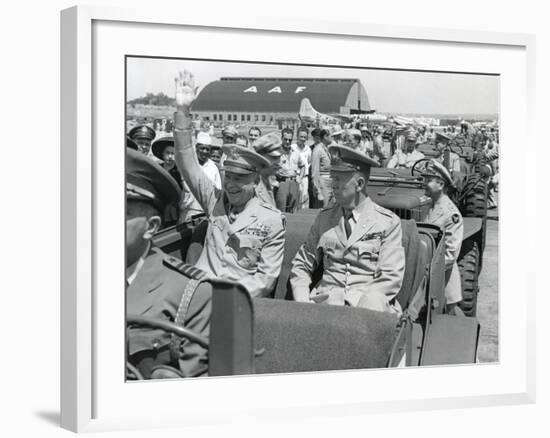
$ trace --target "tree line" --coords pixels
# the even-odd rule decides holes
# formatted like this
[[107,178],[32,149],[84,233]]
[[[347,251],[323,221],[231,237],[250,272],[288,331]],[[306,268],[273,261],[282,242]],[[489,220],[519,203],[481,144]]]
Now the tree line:
[[148,92],[145,96],[136,98],[132,100],[128,101],[128,104],[133,105],[143,104],[144,105],[167,106],[175,106],[175,99],[167,95],[162,92],[156,94]]

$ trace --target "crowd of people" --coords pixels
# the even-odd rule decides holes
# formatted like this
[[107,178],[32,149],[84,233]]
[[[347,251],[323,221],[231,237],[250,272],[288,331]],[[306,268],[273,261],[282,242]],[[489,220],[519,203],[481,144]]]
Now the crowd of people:
[[[325,208],[334,202],[331,178],[331,159],[328,148],[332,145],[345,146],[360,152],[377,162],[378,166],[389,168],[410,168],[418,161],[425,158],[425,154],[421,151],[422,145],[431,144],[441,153],[435,158],[445,165],[454,178],[462,172],[457,144],[467,141],[483,156],[483,162],[489,175],[489,208],[496,208],[496,191],[498,184],[498,144],[495,139],[496,134],[484,128],[468,130],[467,126],[461,125],[460,130],[454,126],[446,127],[442,131],[434,132],[434,128],[392,127],[393,132],[383,125],[368,126],[359,121],[344,128],[337,125],[311,129],[303,125],[296,130],[287,127],[279,131],[271,131],[263,136],[260,127],[252,126],[245,136],[235,126],[229,125],[222,129],[221,144],[209,133],[194,129],[194,141],[198,162],[217,188],[221,190],[226,155],[222,152],[222,145],[233,144],[256,151],[270,161],[270,167],[261,173],[261,181],[257,190],[259,198],[283,212],[292,213],[305,208]],[[183,192],[177,211],[172,211],[164,224],[182,223],[204,213],[195,199],[185,181],[181,176],[175,162],[173,133],[163,135],[156,139],[156,132],[148,126],[142,125],[133,128],[128,134],[128,142],[136,144],[138,149],[169,171],[181,187]],[[448,157],[442,152],[449,149]]]
[[[402,243],[401,221],[394,213],[376,204],[368,197],[367,186],[372,166],[409,167],[422,155],[417,146],[431,134],[421,130],[410,129],[393,136],[391,143],[385,140],[383,127],[376,127],[374,136],[366,126],[316,128],[310,131],[307,127],[264,133],[257,127],[250,128],[246,137],[229,125],[222,132],[222,145],[215,145],[209,133],[195,131],[190,111],[196,89],[192,74],[183,71],[176,79],[176,110],[173,135],[155,139],[154,129],[138,125],[127,134],[127,312],[175,321],[201,335],[208,336],[211,307],[211,291],[204,279],[215,278],[238,282],[254,297],[270,296],[280,274],[284,254],[286,221],[283,213],[292,213],[304,208],[320,208],[306,239],[292,262],[290,281],[295,301],[359,307],[400,315],[402,311],[396,298],[402,284],[405,267],[405,253]],[[160,331],[130,328],[128,358],[134,369],[147,378],[168,378],[205,375],[208,371],[207,349],[198,343],[187,340],[174,344],[174,338]],[[445,229],[447,282],[445,290],[449,313],[459,312],[457,305],[462,299],[459,274],[456,264],[462,238],[462,217],[445,193],[453,183],[452,172],[435,158],[424,170],[425,190],[434,202],[427,219]],[[205,215],[208,223],[203,249],[193,267],[153,247],[152,238],[158,230],[170,223],[184,222],[197,215]],[[313,273],[322,262],[323,272],[320,281],[311,289]],[[498,149],[494,142],[489,151]],[[443,134],[451,142],[452,136]]]

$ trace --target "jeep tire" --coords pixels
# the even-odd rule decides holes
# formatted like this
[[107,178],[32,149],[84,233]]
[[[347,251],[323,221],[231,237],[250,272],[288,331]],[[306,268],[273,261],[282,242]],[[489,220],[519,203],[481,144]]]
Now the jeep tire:
[[476,316],[477,306],[477,298],[479,291],[478,277],[479,251],[477,243],[474,243],[469,251],[457,263],[459,268],[461,279],[463,299],[459,304],[460,307],[466,316],[472,317]]
[[487,214],[487,181],[475,174],[469,176],[465,184],[463,191],[466,195],[462,198],[461,212],[464,217],[476,217],[485,218]]

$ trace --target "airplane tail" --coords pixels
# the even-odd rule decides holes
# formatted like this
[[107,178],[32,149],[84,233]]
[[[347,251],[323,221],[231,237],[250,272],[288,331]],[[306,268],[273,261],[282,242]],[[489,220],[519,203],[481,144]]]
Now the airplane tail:
[[340,123],[339,119],[329,115],[318,112],[312,105],[310,100],[307,98],[303,98],[301,102],[299,112],[299,116],[300,120],[310,122],[315,122],[321,126],[328,125],[336,123]]
[[299,111],[299,115],[301,119],[310,120],[316,120],[320,115],[313,107],[309,99],[307,98],[303,98],[301,102]]

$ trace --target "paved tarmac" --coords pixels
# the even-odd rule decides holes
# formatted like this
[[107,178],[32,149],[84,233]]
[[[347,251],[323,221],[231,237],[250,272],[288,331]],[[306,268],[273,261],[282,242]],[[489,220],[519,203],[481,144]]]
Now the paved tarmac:
[[488,211],[487,228],[487,234],[485,250],[483,256],[483,267],[479,279],[479,283],[480,291],[478,297],[477,314],[481,327],[481,331],[478,352],[478,358],[479,362],[493,362],[498,361],[499,349],[499,339],[498,288],[499,284],[498,279],[498,209]]

